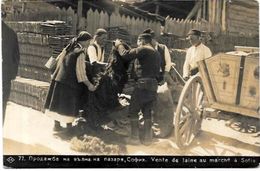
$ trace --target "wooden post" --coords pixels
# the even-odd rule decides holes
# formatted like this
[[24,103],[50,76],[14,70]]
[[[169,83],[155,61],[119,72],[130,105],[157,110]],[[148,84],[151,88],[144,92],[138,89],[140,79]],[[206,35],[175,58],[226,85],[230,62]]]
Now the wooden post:
[[157,3],[156,7],[155,14],[159,14],[159,5]]
[[195,5],[186,18],[186,20],[189,20],[190,19],[197,14],[198,10],[201,8],[202,2],[203,1],[197,1]]
[[212,0],[208,1],[208,20],[210,24],[212,21],[212,1],[210,1]]
[[198,21],[202,18],[201,17],[202,8],[199,8],[197,13],[196,20],[197,21]]
[[206,0],[203,0],[203,19],[206,20]]
[[227,9],[227,5],[226,1],[223,1],[222,8],[222,16],[221,23],[222,31],[225,32],[226,32],[227,28],[227,14],[226,16],[227,12],[226,14]]
[[119,15],[119,6],[115,6],[115,14],[118,15]]
[[78,0],[77,13],[78,17],[82,17],[83,5],[83,0]]
[[82,24],[82,20],[83,6],[83,0],[78,0],[77,13],[77,32],[82,29],[82,28],[84,24],[83,22]]
[[212,23],[215,23],[216,21],[216,0],[212,0]]
[[222,1],[216,1],[216,24],[220,24],[221,22],[221,13],[222,5]]
[[23,14],[26,10],[26,2],[23,2],[22,5],[22,12]]

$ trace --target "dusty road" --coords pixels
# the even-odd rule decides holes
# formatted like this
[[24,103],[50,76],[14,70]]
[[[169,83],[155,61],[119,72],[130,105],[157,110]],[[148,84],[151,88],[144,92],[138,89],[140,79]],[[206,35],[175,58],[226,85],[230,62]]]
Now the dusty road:
[[[225,126],[225,121],[210,118],[203,120],[202,126],[202,130],[191,147],[185,150],[179,150],[176,145],[173,135],[166,139],[155,139],[152,145],[148,146],[134,146],[128,145],[126,146],[127,154],[139,154],[162,155],[181,155],[204,156],[250,156],[260,156],[260,137],[259,133],[252,133],[248,134],[239,132]],[[57,154],[70,155],[84,155],[85,153],[76,152],[70,149],[70,142],[54,137],[52,133],[52,128],[53,124],[52,120],[39,111],[9,102],[7,108],[6,119],[3,131],[4,154],[52,154],[59,155]]]

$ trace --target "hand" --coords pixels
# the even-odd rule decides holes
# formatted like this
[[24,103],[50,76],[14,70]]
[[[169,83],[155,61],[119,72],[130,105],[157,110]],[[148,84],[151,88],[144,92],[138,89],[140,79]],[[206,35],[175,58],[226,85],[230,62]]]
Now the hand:
[[117,47],[121,44],[122,44],[122,41],[120,39],[116,39],[113,43],[114,46]]
[[177,64],[172,62],[171,65],[173,67],[177,66],[175,65]]
[[97,87],[94,86],[91,82],[87,81],[84,82],[86,86],[87,86],[89,91],[95,91]]
[[94,90],[95,92],[96,88],[93,84],[90,83],[88,86],[88,90],[93,92]]
[[165,84],[165,80],[164,79],[158,83],[159,86],[163,86],[161,85]]

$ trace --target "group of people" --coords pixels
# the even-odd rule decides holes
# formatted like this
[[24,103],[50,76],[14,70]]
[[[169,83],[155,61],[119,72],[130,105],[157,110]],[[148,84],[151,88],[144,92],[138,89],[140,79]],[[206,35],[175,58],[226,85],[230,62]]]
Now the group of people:
[[[80,32],[78,36],[72,39],[68,46],[64,49],[65,55],[58,60],[55,70],[52,75],[52,80],[47,97],[45,105],[46,113],[54,119],[54,131],[72,130],[72,123],[78,116],[80,109],[84,109],[84,105],[85,101],[89,100],[87,96],[88,92],[95,92],[97,85],[92,78],[94,73],[102,72],[107,65],[104,61],[104,46],[107,39],[107,31],[104,29],[97,29],[94,36],[85,31]],[[166,82],[170,88],[175,83],[169,73],[174,63],[172,63],[170,53],[166,45],[158,43],[155,38],[155,32],[150,28],[143,31],[138,37],[137,44],[137,48],[126,48],[123,41],[118,39],[113,42],[113,49],[118,53],[124,62],[134,62],[134,76],[135,84],[133,94],[132,92],[129,108],[129,114],[131,126],[131,135],[129,136],[128,143],[133,144],[138,144],[142,143],[148,145],[152,143],[153,134],[152,129],[152,113],[157,97],[157,90],[158,86]],[[196,74],[198,70],[197,62],[211,56],[211,50],[201,42],[201,31],[193,29],[188,34],[188,38],[192,46],[187,51],[185,62],[183,68],[183,77],[185,81],[191,76]],[[144,122],[144,135],[140,141],[139,131],[139,118],[138,114],[141,110],[143,114]],[[66,128],[61,127],[61,121],[67,124]]]
[[[95,92],[100,84],[93,78],[105,69],[109,65],[105,61],[105,52],[104,47],[107,40],[108,32],[104,29],[98,29],[93,36],[85,31],[80,32],[77,37],[73,38],[67,46],[63,50],[63,56],[59,56],[56,66],[52,74],[52,78],[45,104],[45,113],[54,119],[54,131],[69,131],[73,130],[73,123],[78,116],[81,109],[86,110],[90,105],[85,105],[93,96],[88,95]],[[143,31],[138,37],[137,44],[137,48],[130,48],[130,46],[125,46],[125,43],[118,39],[113,42],[113,51],[126,63],[132,62],[134,64],[133,71],[133,77],[135,81],[135,86],[131,98],[129,108],[129,114],[131,126],[131,134],[127,143],[138,144],[142,143],[148,145],[152,142],[153,135],[152,128],[152,114],[153,108],[157,99],[157,90],[158,86],[166,82],[169,88],[173,88],[174,82],[169,72],[174,63],[172,63],[170,53],[166,45],[158,43],[155,38],[155,32],[150,28]],[[185,62],[183,68],[183,76],[184,80],[188,80],[190,76],[195,75],[198,71],[198,67],[197,62],[211,56],[212,54],[209,48],[202,43],[201,39],[202,33],[198,30],[192,29],[187,36],[192,46],[187,50]],[[8,47],[3,49],[3,62],[7,64],[3,66],[3,115],[5,112],[6,103],[10,93],[10,84],[12,79],[16,76],[19,60],[19,48],[13,48],[18,51],[12,51],[8,50],[9,45],[7,39],[5,42],[5,36],[10,35],[6,25],[2,22],[3,29],[2,34],[4,45]],[[144,122],[144,135],[140,141],[139,130],[139,123],[138,114],[141,110],[143,114]],[[4,67],[12,66],[9,63],[15,64],[16,69],[10,73]],[[13,40],[9,38],[11,45],[18,45],[17,38]],[[95,117],[89,117],[94,119],[88,123],[95,123]],[[66,123],[65,129],[61,123]],[[126,83],[126,78],[122,84]],[[96,115],[90,113],[87,115]],[[98,101],[93,102],[98,104]]]
[[97,73],[106,65],[104,62],[104,43],[107,37],[107,31],[103,29],[98,29],[93,37],[91,34],[85,31],[80,32],[78,36],[72,39],[70,43],[62,50],[66,53],[58,59],[56,67],[52,75],[52,81],[48,93],[45,104],[45,113],[50,116],[54,119],[54,131],[60,131],[64,130],[60,123],[65,123],[67,124],[66,128],[68,131],[72,130],[72,124],[79,114],[79,110],[83,109],[84,100],[87,100],[87,96],[88,92],[93,92],[97,88],[93,82],[90,77],[93,72]]
[[[108,64],[104,62],[105,56],[104,46],[107,39],[107,30],[98,28],[93,37],[91,34],[85,31],[80,32],[78,36],[72,39],[71,41],[63,50],[64,55],[59,58],[54,71],[52,74],[52,78],[45,104],[45,113],[54,119],[54,131],[74,130],[72,124],[79,115],[79,111],[86,108],[85,102],[92,96],[88,96],[90,92],[94,93],[99,85],[93,80],[94,75],[103,71]],[[172,63],[170,53],[166,45],[158,43],[155,38],[155,33],[151,28],[145,30],[138,37],[137,44],[138,48],[129,48],[129,46],[124,46],[124,42],[117,40],[113,43],[113,48],[123,61],[128,62],[134,61],[134,78],[136,82],[131,98],[129,108],[129,112],[131,127],[131,134],[128,142],[132,144],[141,144],[139,133],[139,123],[138,114],[141,110],[144,120],[144,135],[142,138],[142,143],[147,145],[151,143],[153,135],[152,128],[152,113],[157,97],[157,86],[167,82],[168,87],[173,88],[174,82],[169,72],[174,63]],[[183,68],[183,79],[187,81],[189,77],[196,74],[198,70],[197,62],[211,56],[212,54],[209,48],[204,45],[201,41],[201,31],[192,29],[188,34],[188,38],[192,46],[187,50],[185,62]],[[4,115],[7,100],[9,96],[11,80],[15,77],[17,70],[12,73],[7,73],[8,69],[3,68],[3,113]],[[16,65],[16,69],[20,60],[16,61],[16,56],[19,56],[18,51],[8,51],[3,51],[3,59],[8,56],[5,61]],[[4,23],[2,23],[3,29],[3,33],[7,30]],[[61,123],[66,123],[66,128],[61,127]],[[13,43],[9,36],[10,43],[17,45],[19,43]],[[2,34],[4,40],[8,34]],[[95,122],[95,117],[90,117],[94,119],[90,123]],[[11,65],[8,63],[2,67]],[[7,42],[3,45],[9,46]],[[14,48],[17,50],[20,48]]]

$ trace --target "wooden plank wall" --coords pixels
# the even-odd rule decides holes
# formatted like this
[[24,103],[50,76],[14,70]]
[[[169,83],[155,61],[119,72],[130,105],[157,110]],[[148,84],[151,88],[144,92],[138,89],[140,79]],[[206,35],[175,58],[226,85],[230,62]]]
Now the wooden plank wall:
[[[259,35],[259,11],[258,6],[255,6],[252,4],[245,5],[240,3],[238,1],[235,3],[229,3],[227,7],[229,12],[228,15],[227,20],[227,24],[228,30],[230,34],[237,34],[249,36]],[[249,0],[248,4],[250,2]]]
[[214,26],[215,27],[220,30],[216,30],[215,32],[221,31],[222,34],[227,34],[233,36],[247,36],[249,37],[258,36],[259,32],[259,10],[257,1],[253,0],[246,0],[248,1],[242,0],[208,0],[208,16],[209,26],[210,30],[214,30]]

